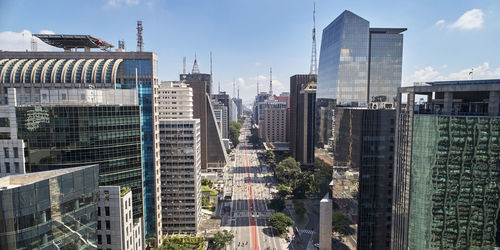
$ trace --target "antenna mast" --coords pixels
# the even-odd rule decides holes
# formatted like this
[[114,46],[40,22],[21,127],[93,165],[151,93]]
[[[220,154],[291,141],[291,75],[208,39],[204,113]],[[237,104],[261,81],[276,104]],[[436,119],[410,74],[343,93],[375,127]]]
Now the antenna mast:
[[310,71],[310,75],[317,75],[317,65],[316,46],[316,39],[315,20],[315,2],[314,0],[313,15],[313,20],[312,39],[312,49],[311,60]]
[[210,75],[212,75],[212,53],[210,50]]
[[186,74],[186,58],[184,55],[183,60],[183,74]]
[[125,41],[123,40],[119,40],[118,43],[118,49],[123,50],[124,52],[125,48]]
[[195,54],[195,58],[192,70],[192,74],[198,74],[200,73],[199,68],[197,61],[196,52]]
[[269,93],[272,97],[273,94],[272,87],[272,66],[270,69],[270,82]]
[[137,23],[137,52],[143,52],[144,47],[143,38],[142,31],[143,33],[143,28],[142,21],[138,20]]
[[220,80],[218,83],[218,94],[220,94]]

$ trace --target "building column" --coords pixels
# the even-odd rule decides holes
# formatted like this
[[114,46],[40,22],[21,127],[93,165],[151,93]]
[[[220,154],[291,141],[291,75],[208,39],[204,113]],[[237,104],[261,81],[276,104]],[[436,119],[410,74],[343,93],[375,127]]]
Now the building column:
[[499,116],[500,106],[500,91],[490,91],[489,94],[488,113],[489,116]]
[[450,114],[452,113],[453,103],[453,92],[445,92],[444,95],[444,101],[443,114]]

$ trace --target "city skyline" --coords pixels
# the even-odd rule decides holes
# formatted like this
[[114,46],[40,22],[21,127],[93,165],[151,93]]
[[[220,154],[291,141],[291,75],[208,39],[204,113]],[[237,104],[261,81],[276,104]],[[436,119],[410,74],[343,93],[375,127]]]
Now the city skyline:
[[[159,79],[164,81],[175,80],[183,68],[182,57],[187,56],[187,71],[191,70],[195,52],[202,72],[210,73],[210,50],[213,54],[214,85],[221,81],[221,90],[232,93],[232,83],[234,78],[240,88],[240,95],[247,105],[256,93],[257,79],[262,91],[267,91],[269,83],[267,71],[273,66],[273,87],[276,94],[288,90],[288,78],[296,73],[309,72],[312,19],[312,1],[295,1],[290,4],[283,1],[268,2],[264,1],[238,2],[229,1],[185,3],[136,0],[78,1],[70,6],[59,1],[38,3],[29,1],[8,1],[0,3],[0,50],[24,50],[30,48],[29,33],[91,34],[117,46],[117,40],[125,40],[126,51],[136,51],[136,21],[143,19],[145,50],[157,53],[159,57]],[[493,48],[500,28],[500,3],[493,1],[470,2],[460,1],[397,4],[393,1],[348,3],[336,3],[318,0],[316,11],[317,44],[321,44],[321,32],[337,16],[346,9],[369,20],[373,27],[406,27],[403,54],[403,70],[402,85],[406,86],[415,81],[450,80],[468,79],[470,70],[474,68],[474,79],[480,79],[500,77],[500,60],[491,57],[489,48]],[[38,50],[48,49],[46,45],[38,42]],[[448,8],[452,2],[454,9]],[[75,13],[72,9],[82,10]]]

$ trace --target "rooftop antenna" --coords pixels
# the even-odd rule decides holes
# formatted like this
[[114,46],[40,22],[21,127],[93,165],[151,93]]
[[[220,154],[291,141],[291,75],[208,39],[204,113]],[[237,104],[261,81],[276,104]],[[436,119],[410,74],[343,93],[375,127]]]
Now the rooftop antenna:
[[239,84],[237,88],[237,92],[238,94],[237,99],[240,99],[239,90]]
[[233,77],[233,93],[232,94],[234,95],[232,95],[234,99],[235,95],[235,80]]
[[192,70],[192,74],[198,74],[200,73],[198,64],[196,54],[195,52],[195,58]]
[[272,66],[270,69],[270,82],[269,93],[272,97],[273,94],[272,87]]
[[212,53],[210,50],[210,75],[212,75]]
[[316,39],[315,20],[315,2],[314,0],[313,15],[313,20],[312,39],[312,51],[311,58],[310,71],[310,75],[317,75],[317,66],[316,47]]
[[125,48],[125,41],[123,40],[119,40],[118,43],[118,49],[123,50],[124,52]]
[[183,74],[186,74],[186,58],[184,55],[183,60]]
[[218,92],[220,95],[220,80],[218,83]]
[[259,83],[257,79],[257,95],[259,95]]
[[31,50],[32,52],[36,52],[37,50],[37,46],[38,48],[37,43],[37,41],[33,35],[31,38]]
[[144,47],[143,38],[142,31],[143,33],[143,28],[142,21],[138,20],[137,23],[137,52],[143,52]]

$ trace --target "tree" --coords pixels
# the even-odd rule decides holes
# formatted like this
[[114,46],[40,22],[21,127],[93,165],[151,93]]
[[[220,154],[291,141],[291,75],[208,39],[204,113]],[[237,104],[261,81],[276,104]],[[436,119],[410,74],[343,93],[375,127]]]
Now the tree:
[[202,178],[202,182],[201,180],[202,185],[211,187],[213,186],[213,182],[210,180],[206,178]]
[[189,236],[179,236],[175,235],[175,236],[166,237],[164,238],[162,244],[156,249],[161,250],[190,250],[194,249],[199,250],[203,249],[204,239],[203,237]]
[[267,150],[265,154],[265,159],[267,163],[275,162],[275,157],[276,159],[274,152],[271,150]]
[[211,203],[209,197],[205,196],[202,196],[202,206],[203,208],[207,208],[211,207]]
[[269,225],[278,230],[280,234],[284,234],[289,226],[293,226],[294,225],[294,221],[291,218],[280,212],[276,212],[278,213],[274,213],[268,220]]
[[350,233],[350,225],[351,223],[345,214],[341,213],[343,212],[333,212],[332,217],[332,230],[339,233],[343,235],[346,235]]
[[268,204],[268,208],[271,209],[276,210],[274,211],[280,212],[284,210],[285,206],[285,201],[283,199],[277,198],[273,198]]
[[311,185],[307,174],[302,174],[300,175],[304,177],[302,178],[300,178],[293,189],[293,191],[292,193],[294,198],[297,199],[304,199],[306,194],[310,189],[310,185]]
[[295,201],[294,199],[294,207],[295,213],[301,217],[303,217],[306,212],[306,210],[304,206],[304,203],[303,202]]
[[239,144],[239,140],[241,125],[240,123],[233,121],[230,122],[229,132],[229,136],[233,146],[235,146]]
[[276,167],[275,171],[276,177],[280,183],[291,187],[294,188],[295,186],[296,181],[301,173],[300,164],[291,157],[288,157],[279,163]]
[[332,179],[332,174],[333,170],[332,167],[327,164],[323,161],[317,158],[315,159],[314,168],[314,191],[319,193],[322,194],[326,193],[330,191],[330,189],[329,185]]
[[282,184],[279,184],[277,187],[278,195],[282,198],[287,198],[285,197],[291,194],[290,187],[286,186]]
[[223,232],[218,232],[214,235],[213,244],[214,249],[223,249],[233,241],[234,235],[230,232],[226,230],[221,231]]

